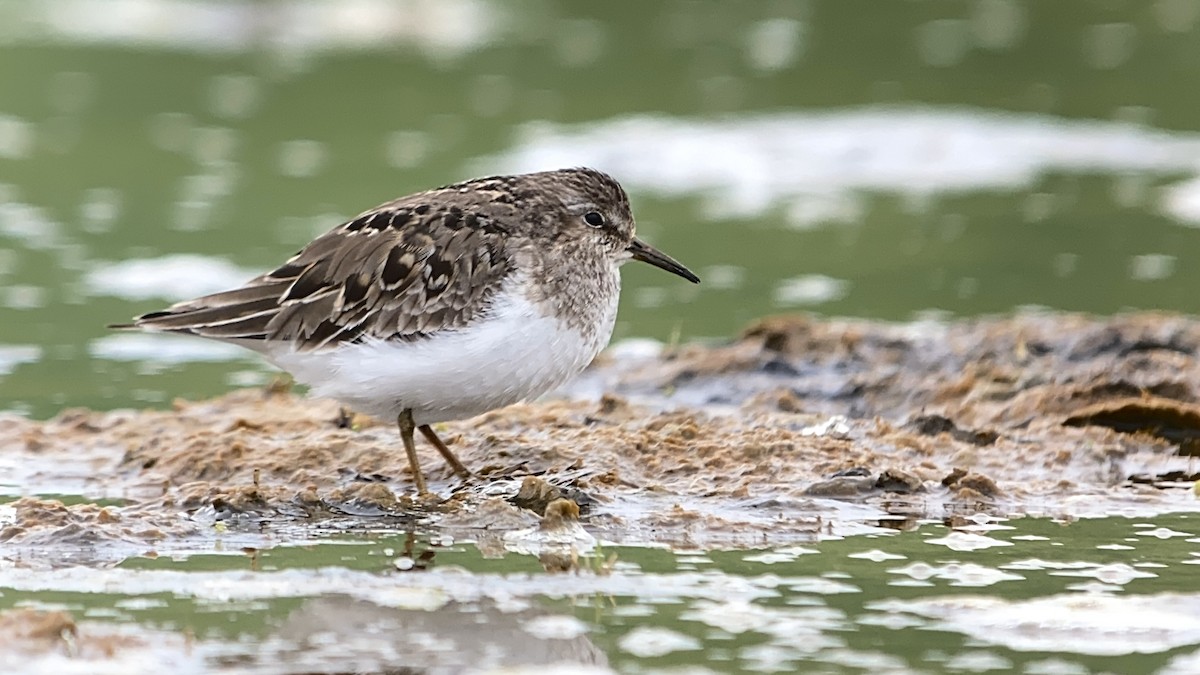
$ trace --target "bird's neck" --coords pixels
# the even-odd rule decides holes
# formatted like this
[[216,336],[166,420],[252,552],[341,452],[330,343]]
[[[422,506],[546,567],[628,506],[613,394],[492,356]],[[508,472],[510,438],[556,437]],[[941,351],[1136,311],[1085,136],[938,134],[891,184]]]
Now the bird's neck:
[[605,343],[612,331],[620,289],[620,278],[617,268],[606,256],[600,255],[593,249],[574,246],[570,243],[561,243],[559,248],[550,254],[542,251],[531,251],[531,296],[536,303],[544,307],[548,315],[553,314],[569,326],[585,334],[601,331]]

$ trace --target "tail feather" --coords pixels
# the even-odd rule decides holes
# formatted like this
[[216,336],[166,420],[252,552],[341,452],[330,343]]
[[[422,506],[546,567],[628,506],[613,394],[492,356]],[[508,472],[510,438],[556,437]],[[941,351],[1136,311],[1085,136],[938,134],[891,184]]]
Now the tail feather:
[[176,310],[170,309],[141,316],[134,322],[140,327],[162,330],[177,330],[201,333],[207,328],[236,321],[276,309],[277,303],[273,297],[240,304],[225,306],[200,307],[193,309]]
[[275,315],[275,312],[262,312],[224,322],[209,324],[191,330],[196,334],[215,339],[266,339],[270,322]]
[[288,281],[271,281],[266,283],[256,283],[232,290],[224,291],[177,303],[168,308],[163,312],[177,312],[220,307],[235,308],[242,305],[268,299],[277,301],[289,285]]
[[287,281],[251,285],[234,290],[222,292],[175,304],[163,310],[152,312],[136,317],[132,323],[112,324],[111,329],[142,329],[154,331],[184,333],[219,339],[262,339],[266,337],[268,325],[279,309],[279,299],[288,286]]

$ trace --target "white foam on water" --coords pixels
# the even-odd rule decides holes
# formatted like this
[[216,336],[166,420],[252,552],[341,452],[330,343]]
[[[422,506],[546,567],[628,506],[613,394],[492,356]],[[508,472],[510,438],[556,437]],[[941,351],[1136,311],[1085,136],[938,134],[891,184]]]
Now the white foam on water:
[[1200,176],[1164,188],[1161,195],[1161,207],[1164,213],[1185,224],[1200,227]]
[[851,283],[845,280],[833,278],[823,274],[811,274],[783,280],[777,286],[774,293],[775,304],[782,306],[795,306],[818,305],[843,299],[849,294]]
[[700,650],[701,642],[696,638],[670,629],[651,626],[639,626],[630,631],[620,638],[619,645],[622,651],[643,658],[651,658],[664,656],[679,651]]
[[327,50],[390,50],[407,43],[431,57],[452,57],[475,51],[496,40],[504,24],[494,7],[481,0],[410,0],[404,3],[387,0],[345,0],[335,3],[288,0],[272,3],[269,11],[257,3],[241,3],[218,0],[24,0],[16,12],[40,30],[14,34],[13,39],[90,44],[110,44],[207,53],[261,51],[265,47],[296,52]]
[[1001,646],[1018,651],[1084,654],[1102,656],[1157,653],[1200,643],[1200,597],[1195,594],[1162,593],[1148,595],[1072,594],[1013,600],[976,596],[961,596],[912,600],[890,600],[868,604],[871,609],[893,612],[905,612],[941,621],[933,629],[962,633],[983,644]]
[[17,366],[38,361],[42,355],[42,347],[35,345],[0,345],[0,376],[10,374]]
[[952,562],[937,566],[922,562],[914,562],[907,565],[887,570],[889,574],[903,575],[915,581],[921,582],[933,579],[948,581],[952,586],[965,587],[985,587],[1008,581],[1023,581],[1025,577],[998,569],[973,563],[960,563]]
[[[809,227],[813,218],[840,221],[855,213],[854,191],[897,193],[916,199],[948,193],[1027,190],[1049,172],[1153,175],[1200,174],[1200,134],[1158,130],[1127,122],[1075,119],[968,108],[879,106],[811,112],[790,112],[710,119],[692,119],[640,113],[576,126],[533,121],[519,129],[514,146],[507,152],[476,161],[479,172],[518,172],[587,164],[611,172],[630,188],[669,197],[705,195],[711,217],[754,217],[781,206],[798,227]],[[1173,217],[1200,218],[1192,182],[1171,191],[1160,208]]]
[[94,340],[89,344],[88,351],[93,358],[117,361],[144,361],[160,364],[175,364],[199,362],[217,362],[237,360],[251,357],[252,353],[234,345],[194,337],[160,335],[145,333],[117,333]]
[[955,531],[943,537],[927,539],[925,543],[945,546],[953,551],[973,551],[996,547],[1014,546],[1011,542],[969,532]]
[[84,276],[84,288],[89,295],[108,295],[133,300],[161,299],[177,301],[238,287],[258,273],[237,266],[223,259],[193,254],[177,254],[153,258],[101,263]]

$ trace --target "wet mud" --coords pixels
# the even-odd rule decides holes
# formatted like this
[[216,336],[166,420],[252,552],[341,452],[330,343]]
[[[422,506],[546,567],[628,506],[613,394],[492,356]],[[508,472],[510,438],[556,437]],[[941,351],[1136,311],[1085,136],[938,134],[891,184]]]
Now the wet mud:
[[[465,484],[443,465],[434,449],[417,442],[436,497],[416,498],[396,429],[389,423],[343,412],[337,404],[274,388],[241,390],[207,401],[177,401],[169,410],[67,411],[46,422],[0,416],[0,455],[28,496],[0,507],[0,542],[8,555],[58,543],[85,545],[121,544],[140,551],[169,550],[172,542],[224,532],[260,533],[289,524],[388,524],[495,536],[527,532],[529,540],[593,536],[615,542],[744,543],[800,539],[853,522],[883,524],[977,512],[1074,516],[1195,510],[1193,460],[1200,434],[1200,322],[1181,316],[1143,313],[1102,319],[1062,313],[943,323],[891,324],[788,316],[762,319],[731,341],[671,348],[640,342],[614,346],[577,383],[547,399],[440,426],[437,432],[477,475]],[[46,496],[58,493],[112,502],[66,504]]]

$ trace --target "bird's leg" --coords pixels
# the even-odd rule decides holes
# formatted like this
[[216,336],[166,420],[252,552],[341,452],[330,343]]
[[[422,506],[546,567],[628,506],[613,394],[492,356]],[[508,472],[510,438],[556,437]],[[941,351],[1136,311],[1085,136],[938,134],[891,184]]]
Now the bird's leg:
[[470,479],[472,474],[437,435],[429,425],[422,425],[418,428],[424,436],[440,453],[446,462],[458,475],[464,479]]
[[404,446],[410,463],[410,467],[419,496],[429,493],[420,466],[416,450],[413,432],[415,428],[411,409],[405,409],[397,416],[397,422]]

